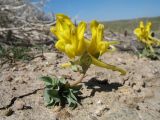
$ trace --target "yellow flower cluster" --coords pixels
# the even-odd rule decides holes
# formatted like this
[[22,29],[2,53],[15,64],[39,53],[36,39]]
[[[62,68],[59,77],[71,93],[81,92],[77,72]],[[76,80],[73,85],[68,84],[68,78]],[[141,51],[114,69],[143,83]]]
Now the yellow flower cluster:
[[92,36],[91,40],[88,39],[84,37],[84,34],[86,30],[86,23],[82,21],[77,25],[79,26],[75,26],[68,16],[66,16],[63,14],[57,14],[56,17],[56,25],[51,27],[51,31],[58,39],[58,40],[55,45],[56,48],[62,52],[64,52],[68,57],[72,59],[76,57],[77,56],[81,56],[85,54],[83,53],[87,53],[90,57],[92,60],[92,64],[109,69],[113,69],[112,70],[121,72],[121,74],[125,74],[126,72],[122,69],[119,68],[115,66],[104,63],[103,62],[98,60],[98,57],[102,55],[102,54],[106,52],[114,49],[114,44],[117,44],[117,42],[112,42],[104,41],[103,39],[104,25],[99,23],[96,21],[92,21],[90,25]]
[[80,22],[77,27],[73,24],[69,17],[62,14],[57,14],[56,17],[56,24],[55,28],[53,25],[51,28],[51,32],[57,36],[58,40],[55,46],[55,47],[61,51],[66,53],[68,57],[73,58],[77,57],[75,56],[80,56],[86,51],[92,55],[92,56],[101,55],[108,50],[109,50],[110,47],[113,48],[112,44],[116,43],[115,42],[111,42],[103,41],[103,35],[104,25],[97,23],[99,22],[93,21],[92,20],[91,24],[92,39],[88,40],[84,38],[84,34],[86,30],[86,23],[84,22]]
[[136,35],[138,39],[148,47],[155,46],[159,46],[160,45],[160,41],[157,39],[152,37],[151,34],[151,29],[152,23],[151,22],[147,22],[147,23],[148,24],[144,25],[143,21],[141,21],[139,27],[134,30],[134,34]]

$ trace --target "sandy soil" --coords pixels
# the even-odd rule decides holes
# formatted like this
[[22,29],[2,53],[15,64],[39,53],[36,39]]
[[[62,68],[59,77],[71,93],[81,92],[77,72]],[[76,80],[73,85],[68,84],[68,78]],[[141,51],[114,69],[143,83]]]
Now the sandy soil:
[[68,60],[67,56],[57,53],[45,53],[45,61],[41,58],[37,58],[29,62],[30,63],[18,62],[13,65],[5,64],[0,70],[0,120],[159,120],[160,118],[160,61],[152,61],[146,58],[138,58],[134,54],[125,52],[118,52],[118,51],[112,54],[108,53],[105,54],[100,58],[107,63],[111,63],[127,70],[127,75],[121,77],[119,73],[97,67],[92,65],[88,71],[86,76],[82,84],[83,85],[81,98],[80,103],[77,108],[73,110],[68,107],[63,108],[60,112],[54,112],[55,108],[48,109],[44,106],[43,95],[43,89],[44,85],[43,81],[40,81],[39,78],[44,75],[54,75],[59,76],[63,75],[69,80],[73,80],[77,78],[78,74],[74,73],[69,69],[60,69],[60,64]]

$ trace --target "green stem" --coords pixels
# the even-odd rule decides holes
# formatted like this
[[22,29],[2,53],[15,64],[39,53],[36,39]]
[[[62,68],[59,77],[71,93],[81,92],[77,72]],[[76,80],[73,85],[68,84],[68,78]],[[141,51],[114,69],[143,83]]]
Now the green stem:
[[82,73],[81,77],[77,80],[70,83],[69,84],[70,87],[73,87],[77,85],[82,82],[82,81],[85,76],[85,75],[86,74]]

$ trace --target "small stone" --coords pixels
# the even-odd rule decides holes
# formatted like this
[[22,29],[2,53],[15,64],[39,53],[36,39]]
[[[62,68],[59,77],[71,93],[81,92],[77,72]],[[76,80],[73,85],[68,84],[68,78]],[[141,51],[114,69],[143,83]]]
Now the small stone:
[[145,98],[150,98],[154,96],[154,92],[150,89],[146,89],[148,88],[144,89],[143,88],[143,93]]
[[118,63],[119,62],[120,62],[124,61],[120,58],[117,58]]
[[89,105],[94,103],[92,102],[94,101],[91,100],[87,101],[88,106]]
[[138,93],[141,92],[141,89],[138,89],[137,91]]
[[136,85],[132,88],[136,91],[140,91],[140,86]]
[[103,113],[106,109],[107,111],[110,110],[109,108],[103,105],[104,106],[99,106],[94,113],[96,116],[102,116]]
[[17,90],[16,87],[13,87],[12,90]]
[[112,89],[112,92],[116,92],[116,89]]
[[19,82],[22,84],[27,84],[27,82],[23,80]]
[[12,71],[18,71],[18,67],[13,67]]
[[72,75],[65,75],[63,74],[62,76],[63,78],[72,80]]
[[13,80],[13,77],[9,75],[10,76],[7,76],[6,80],[10,82]]
[[[61,111],[62,107],[61,106],[57,106],[59,107],[58,110],[54,111],[54,114],[56,112],[57,113],[56,116],[58,118],[61,120],[61,119],[64,120],[72,117],[72,114],[67,110],[66,109],[62,110]],[[59,108],[60,108],[60,109],[59,110]]]
[[15,110],[23,110],[25,105],[26,104],[22,101],[17,101],[15,104]]
[[140,110],[140,107],[138,106],[137,105],[136,110]]
[[89,114],[89,118],[90,116],[91,120],[98,120],[96,116],[90,113]]
[[101,100],[98,100],[97,104],[100,105],[102,105],[103,104]]
[[63,57],[63,55],[61,54],[57,54],[56,57],[58,59]]
[[155,68],[152,72],[154,74],[160,73],[159,72],[159,70]]
[[146,76],[144,75],[142,75],[142,78],[146,78]]
[[50,63],[48,61],[44,63],[47,65]]
[[131,87],[133,87],[137,84],[135,83],[133,83],[132,82]]

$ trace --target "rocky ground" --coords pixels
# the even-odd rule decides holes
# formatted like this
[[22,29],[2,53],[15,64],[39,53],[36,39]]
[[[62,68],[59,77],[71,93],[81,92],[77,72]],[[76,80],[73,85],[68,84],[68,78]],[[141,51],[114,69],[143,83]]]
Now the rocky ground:
[[127,75],[121,77],[118,72],[114,72],[110,70],[103,69],[92,65],[88,71],[86,76],[82,84],[82,93],[80,103],[77,108],[73,110],[67,106],[59,112],[55,112],[55,108],[48,109],[44,106],[43,93],[44,83],[39,78],[44,75],[57,76],[63,76],[70,80],[74,80],[79,74],[73,72],[69,69],[61,69],[60,64],[65,62],[69,59],[66,56],[57,52],[48,53],[44,53],[45,59],[39,57],[29,62],[17,62],[14,64],[4,64],[0,69],[0,120],[159,120],[160,118],[160,61],[152,61],[146,58],[139,58],[135,55],[126,51],[117,51],[113,53],[106,53],[100,58],[107,63],[110,63],[125,69],[127,71]]

